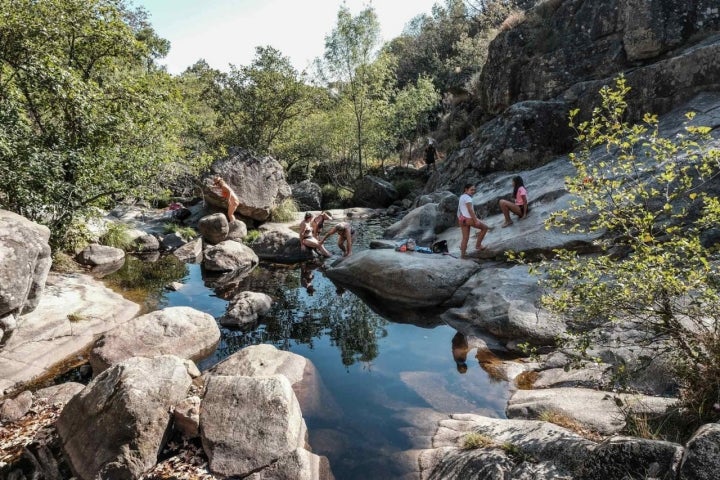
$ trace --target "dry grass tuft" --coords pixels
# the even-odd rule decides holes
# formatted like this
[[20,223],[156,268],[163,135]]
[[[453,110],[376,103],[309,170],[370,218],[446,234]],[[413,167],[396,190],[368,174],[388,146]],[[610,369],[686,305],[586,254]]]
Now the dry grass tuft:
[[539,373],[535,371],[527,371],[522,373],[515,378],[515,382],[517,387],[522,390],[529,390],[533,389],[534,384],[539,377]]

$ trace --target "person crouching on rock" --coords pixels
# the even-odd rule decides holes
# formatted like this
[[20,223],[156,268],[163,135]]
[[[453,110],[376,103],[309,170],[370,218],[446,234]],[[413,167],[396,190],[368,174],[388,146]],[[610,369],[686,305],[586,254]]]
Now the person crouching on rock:
[[317,251],[325,257],[329,257],[332,255],[313,234],[313,223],[312,221],[313,217],[311,213],[307,212],[304,217],[303,221],[300,224],[299,232],[300,232],[301,245]]
[[229,222],[235,221],[234,213],[239,205],[239,198],[228,184],[219,175],[213,178],[213,189],[216,193],[227,201],[228,205],[227,217]]
[[351,224],[347,222],[340,222],[331,228],[323,237],[320,242],[322,244],[331,234],[337,233],[338,237],[337,245],[343,253],[343,257],[347,257],[351,255],[352,251],[353,238],[355,231]]

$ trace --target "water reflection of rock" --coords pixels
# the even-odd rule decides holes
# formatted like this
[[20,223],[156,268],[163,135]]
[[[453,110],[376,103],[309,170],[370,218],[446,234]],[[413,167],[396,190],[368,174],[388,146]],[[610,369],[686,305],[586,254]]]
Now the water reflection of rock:
[[[433,328],[446,323],[439,316],[447,310],[444,308],[426,308],[419,310],[404,308],[377,296],[372,293],[365,290],[347,287],[348,289],[364,302],[370,309],[382,317],[395,323],[406,324],[410,324],[424,328]],[[344,291],[345,287],[337,284],[336,289],[340,291]]]
[[202,278],[206,287],[214,290],[218,297],[225,299],[230,299],[245,289],[241,287],[245,278],[252,273],[254,266],[247,268],[243,268],[220,274],[203,269],[201,270],[202,274]]

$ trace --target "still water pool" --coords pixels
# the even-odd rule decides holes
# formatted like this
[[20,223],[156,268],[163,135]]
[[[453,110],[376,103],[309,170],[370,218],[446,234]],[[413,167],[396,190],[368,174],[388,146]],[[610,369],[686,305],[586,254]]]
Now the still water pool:
[[[339,479],[397,478],[405,473],[393,457],[402,451],[426,446],[419,442],[420,431],[416,427],[427,423],[434,413],[474,413],[502,417],[509,393],[507,383],[493,379],[477,363],[472,350],[468,353],[467,371],[461,375],[453,358],[452,341],[456,331],[440,322],[436,315],[418,320],[416,315],[411,316],[415,324],[390,321],[376,313],[355,294],[337,287],[324,275],[322,265],[312,262],[303,265],[287,266],[262,264],[245,277],[231,282],[232,288],[218,286],[215,278],[206,276],[199,265],[183,265],[166,256],[162,265],[129,260],[123,270],[107,278],[108,283],[129,291],[131,287],[120,280],[129,271],[148,270],[131,275],[153,284],[155,288],[146,288],[146,309],[154,309],[169,306],[189,306],[218,317],[224,314],[227,302],[223,297],[244,290],[264,292],[274,298],[274,307],[255,329],[243,331],[221,328],[222,339],[213,355],[197,364],[203,370],[245,346],[266,343],[302,355],[313,362],[337,406],[335,415],[306,416],[310,444],[314,452],[328,457],[334,474]],[[358,250],[367,245],[374,231],[371,223],[354,248]],[[176,292],[161,288],[171,281],[179,281],[184,285]]]

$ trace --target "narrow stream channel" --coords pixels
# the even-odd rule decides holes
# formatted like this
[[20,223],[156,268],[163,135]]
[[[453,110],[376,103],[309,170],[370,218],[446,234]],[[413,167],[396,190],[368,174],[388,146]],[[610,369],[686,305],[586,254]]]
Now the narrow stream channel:
[[[407,472],[397,470],[393,455],[418,446],[412,437],[418,434],[416,427],[433,413],[475,413],[502,418],[509,392],[508,383],[493,379],[478,363],[472,350],[468,353],[466,373],[460,373],[452,354],[452,340],[457,332],[434,318],[413,321],[422,325],[393,322],[382,317],[351,292],[339,289],[325,276],[321,265],[311,262],[304,265],[285,266],[272,264],[262,264],[247,276],[233,283],[233,291],[251,290],[266,293],[275,299],[273,308],[257,327],[249,331],[232,330],[221,327],[222,338],[214,354],[197,364],[202,371],[245,346],[264,343],[302,355],[313,362],[337,406],[325,415],[305,416],[313,452],[329,457],[334,476],[342,480],[396,478]],[[122,270],[106,278],[106,282],[129,293],[135,289],[123,279],[144,277],[153,287],[146,290],[145,302],[148,310],[170,306],[189,306],[208,313],[217,318],[224,314],[227,301],[219,297],[212,278],[205,278],[200,266],[176,264],[171,256],[149,267],[136,259],[129,259]],[[365,249],[372,238],[380,236],[383,225],[371,220],[363,226],[356,250]],[[161,287],[174,280],[184,284],[178,291],[169,291]]]

